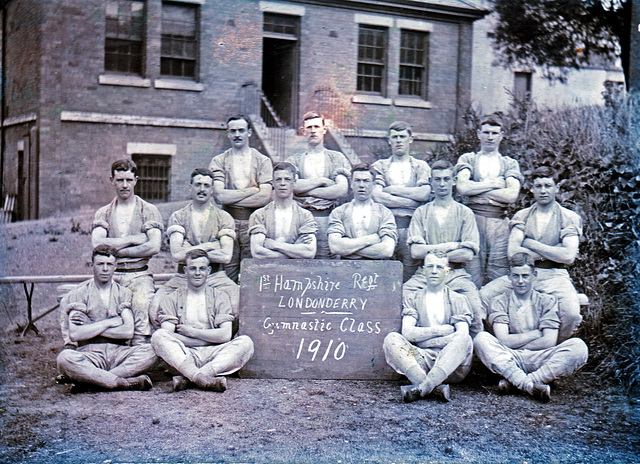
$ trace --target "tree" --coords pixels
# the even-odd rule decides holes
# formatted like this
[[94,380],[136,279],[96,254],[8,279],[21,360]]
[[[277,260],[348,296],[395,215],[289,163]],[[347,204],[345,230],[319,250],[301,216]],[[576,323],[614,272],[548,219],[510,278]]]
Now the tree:
[[631,17],[633,0],[493,0],[494,9],[497,14],[497,26],[495,32],[495,47],[500,53],[502,62],[508,65],[523,64],[541,67],[546,78],[566,80],[566,68],[578,69],[603,59],[620,57],[628,89],[634,87],[637,91],[639,82],[631,82],[630,75],[631,60],[638,60],[630,52],[633,31]]

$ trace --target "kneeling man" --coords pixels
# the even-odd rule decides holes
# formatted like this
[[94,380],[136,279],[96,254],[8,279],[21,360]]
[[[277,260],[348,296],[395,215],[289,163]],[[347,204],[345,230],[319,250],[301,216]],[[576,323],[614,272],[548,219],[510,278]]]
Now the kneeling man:
[[550,401],[550,388],[548,384],[554,380],[574,372],[586,363],[588,355],[588,349],[585,343],[577,338],[570,338],[557,345],[560,323],[557,300],[553,296],[538,292],[533,289],[537,274],[534,264],[534,258],[527,253],[521,252],[513,255],[510,261],[510,271],[509,275],[513,288],[493,299],[490,304],[488,318],[496,337],[486,332],[479,333],[474,340],[476,353],[481,360],[491,371],[504,377],[499,384],[499,392],[506,393],[514,386],[545,402]]
[[76,388],[83,384],[92,384],[108,389],[126,389],[147,390],[153,387],[148,375],[140,375],[154,366],[157,360],[154,350],[150,344],[128,346],[134,334],[134,317],[131,309],[133,294],[130,290],[112,280],[116,267],[117,250],[107,245],[99,245],[93,250],[92,257],[93,278],[78,285],[63,300],[61,310],[68,314],[68,332],[70,340],[79,344],[77,350],[65,349],[58,355],[57,362],[59,371],[74,382]]
[[253,342],[248,336],[238,336],[232,340],[232,322],[234,318],[228,294],[205,285],[211,268],[206,250],[192,249],[186,253],[185,271],[188,286],[180,288],[168,296],[161,302],[158,317],[162,327],[152,335],[151,342],[158,355],[181,374],[173,378],[173,390],[178,391],[187,388],[190,381],[203,389],[221,392],[226,391],[226,378],[222,376],[239,370],[253,355]]
[[444,283],[449,271],[447,254],[429,252],[424,259],[425,286],[404,298],[403,307],[402,334],[391,333],[385,338],[383,347],[387,363],[399,373],[405,375],[411,381],[411,385],[401,387],[403,399],[408,403],[435,392],[446,401],[450,400],[449,383],[457,383],[465,378],[470,369],[473,351],[473,342],[468,332],[473,316],[466,297],[450,290]]

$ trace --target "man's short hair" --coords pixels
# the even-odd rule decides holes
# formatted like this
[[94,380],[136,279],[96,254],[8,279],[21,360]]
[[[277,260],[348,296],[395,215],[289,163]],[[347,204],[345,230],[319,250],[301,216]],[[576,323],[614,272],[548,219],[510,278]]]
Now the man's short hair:
[[206,251],[202,249],[198,248],[194,248],[196,249],[189,250],[185,255],[185,263],[189,260],[193,260],[199,258],[204,257],[208,259],[208,255]]
[[303,122],[303,127],[305,121],[312,119],[320,118],[322,121],[324,127],[325,123],[325,120],[323,116],[317,112],[313,111],[308,111],[310,112],[305,113],[302,118]]
[[502,116],[498,113],[491,113],[493,114],[486,115],[481,118],[479,127],[483,127],[481,126],[486,125],[496,126],[502,128],[504,124],[504,122]]
[[212,171],[207,168],[197,168],[191,173],[190,182],[192,183],[195,176],[199,175],[206,176],[210,177],[213,181],[214,175]]
[[292,164],[288,162],[277,162],[273,167],[273,173],[275,174],[276,171],[282,170],[290,172],[294,177],[298,175],[297,168]]
[[117,259],[118,250],[106,244],[102,244],[95,247],[92,252],[92,263],[97,255],[109,257],[112,256]]
[[441,159],[443,160],[438,160],[434,162],[431,166],[431,171],[438,170],[444,170],[449,169],[453,170],[455,169],[453,165],[450,161]]
[[518,252],[513,255],[509,260],[509,265],[510,269],[514,267],[525,266],[530,266],[535,271],[535,261],[533,257],[529,254],[525,252]]
[[402,121],[394,121],[389,127],[387,132],[388,136],[391,132],[393,130],[398,132],[406,130],[411,137],[412,133],[412,126],[407,123],[408,122]]
[[121,172],[131,171],[135,175],[137,171],[137,167],[136,163],[132,160],[126,159],[120,159],[111,164],[111,177],[114,177],[116,171],[123,171]]
[[447,253],[443,251],[429,251],[425,256],[425,260],[430,255],[440,259],[444,259],[442,258],[448,259]]
[[558,183],[558,173],[552,168],[548,166],[540,166],[531,171],[530,177],[533,184],[534,179],[543,178],[549,178],[553,179],[556,184]]
[[250,129],[251,127],[251,122],[248,116],[247,116],[243,114],[235,114],[228,118],[227,123],[227,127],[228,129],[229,122],[236,120],[242,120],[246,121],[247,125],[247,128]]
[[356,171],[367,172],[371,173],[370,174],[374,180],[376,176],[375,173],[371,167],[369,163],[359,163],[352,168],[351,176],[352,180]]

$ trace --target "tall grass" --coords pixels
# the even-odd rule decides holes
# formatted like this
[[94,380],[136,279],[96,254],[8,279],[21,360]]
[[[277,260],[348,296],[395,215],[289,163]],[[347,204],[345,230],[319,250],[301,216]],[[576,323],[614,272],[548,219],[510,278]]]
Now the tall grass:
[[[533,102],[514,100],[510,110],[504,114],[506,135],[501,146],[501,152],[518,160],[525,177],[537,166],[549,165],[560,174],[561,193],[558,199],[562,205],[580,213],[584,221],[584,238],[580,246],[580,254],[570,272],[578,290],[589,296],[590,304],[584,311],[584,319],[579,335],[587,340],[591,346],[590,366],[604,375],[617,379],[635,395],[640,393],[640,96],[609,94],[605,105],[558,110],[539,109]],[[461,153],[477,150],[478,143],[475,132],[479,116],[470,110],[466,117],[467,126],[457,134],[455,142],[438,155],[454,162]],[[531,205],[530,185],[528,177],[515,210]]]

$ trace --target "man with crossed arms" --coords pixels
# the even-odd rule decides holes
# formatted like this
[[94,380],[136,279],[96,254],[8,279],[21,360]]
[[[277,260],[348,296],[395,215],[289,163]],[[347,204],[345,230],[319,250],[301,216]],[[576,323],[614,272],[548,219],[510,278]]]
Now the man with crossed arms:
[[293,198],[293,191],[297,176],[296,168],[291,163],[283,162],[275,164],[273,172],[274,199],[264,207],[257,210],[252,214],[249,220],[249,232],[251,239],[251,253],[254,258],[263,259],[291,258],[304,259],[313,259],[316,253],[316,235],[318,227],[311,213],[299,206]]
[[376,185],[373,194],[373,199],[390,209],[394,216],[398,231],[398,238],[393,258],[403,263],[403,282],[407,281],[416,271],[421,261],[414,259],[407,243],[407,234],[411,217],[416,208],[428,200],[430,192],[429,178],[430,168],[425,161],[415,158],[410,153],[410,146],[413,141],[412,128],[408,123],[401,121],[396,121],[389,126],[387,139],[392,151],[390,158],[379,160],[372,164],[372,168],[376,173],[375,181]]
[[344,154],[324,148],[324,137],[328,130],[323,117],[315,112],[308,112],[303,117],[303,132],[307,142],[307,149],[303,152],[294,155],[285,160],[296,167],[298,176],[294,189],[295,200],[304,208],[311,212],[318,225],[316,259],[326,259],[331,258],[331,252],[328,244],[327,231],[330,212],[347,197],[348,189],[348,181],[351,171],[351,166]]
[[553,296],[537,292],[534,288],[534,283],[538,274],[532,256],[525,252],[517,252],[511,257],[509,276],[512,288],[492,299],[489,305],[488,319],[493,328],[494,336],[485,331],[474,338],[475,351],[480,359],[491,371],[504,377],[499,383],[498,389],[503,395],[515,387],[545,402],[549,401],[551,392],[549,384],[554,380],[572,373],[584,365],[588,357],[588,348],[582,340],[573,338],[560,342],[558,337],[560,324],[557,301]]
[[450,384],[462,381],[470,370],[473,352],[473,343],[469,333],[469,327],[473,316],[469,307],[467,298],[449,289],[444,283],[449,271],[447,255],[440,252],[430,253],[425,256],[423,268],[426,279],[424,286],[403,299],[402,322],[402,333],[391,333],[386,336],[383,345],[386,361],[395,371],[406,376],[412,384],[401,388],[402,397],[407,402],[411,402],[434,393],[446,401],[450,400]]
[[192,201],[183,208],[172,213],[169,219],[167,230],[172,258],[178,265],[177,273],[157,291],[149,310],[151,323],[156,329],[160,325],[157,316],[161,301],[178,288],[186,286],[185,264],[186,252],[197,248],[205,251],[210,261],[211,268],[206,284],[224,292],[229,296],[233,314],[237,314],[239,301],[239,286],[228,277],[222,266],[231,260],[235,235],[235,225],[232,216],[212,203],[214,174],[206,168],[197,168],[191,173],[190,188]]
[[[471,209],[454,200],[452,195],[455,182],[454,167],[449,161],[439,160],[431,166],[431,188],[434,195],[434,200],[416,209],[410,223],[407,240],[413,257],[422,260],[428,252],[445,252],[449,260],[450,271],[445,282],[450,289],[467,297],[474,316],[470,329],[472,337],[482,331],[485,314],[478,290],[465,269],[466,264],[479,252],[479,236],[475,218]],[[403,295],[406,296],[425,285],[427,278],[421,268],[403,285]]]
[[151,345],[147,343],[129,347],[130,340],[134,334],[134,318],[131,309],[133,292],[113,280],[117,261],[117,250],[106,245],[98,245],[92,252],[92,264],[93,278],[78,285],[66,295],[61,304],[61,311],[67,314],[67,331],[69,339],[78,344],[78,349],[65,349],[58,355],[57,362],[59,371],[74,384],[72,392],[83,391],[89,383],[110,390],[148,390],[153,387],[149,376],[142,374],[153,367],[158,359]]
[[109,204],[96,211],[92,229],[92,246],[107,245],[116,249],[118,254],[117,265],[113,280],[133,291],[132,311],[134,316],[134,333],[132,344],[148,343],[151,332],[151,326],[149,320],[149,308],[155,292],[153,277],[148,270],[149,259],[161,250],[163,220],[157,207],[143,200],[133,193],[137,182],[137,166],[132,160],[122,159],[113,163],[111,169],[111,182],[118,196]]
[[185,271],[188,286],[180,288],[161,301],[158,317],[162,327],[153,334],[151,341],[156,353],[168,364],[181,374],[172,378],[173,391],[185,390],[191,382],[201,389],[223,392],[227,387],[226,375],[239,370],[251,357],[254,349],[252,340],[247,336],[239,336],[232,339],[232,323],[235,318],[227,294],[206,285],[210,269],[210,264],[207,252],[201,249],[191,249],[185,255]]
[[480,236],[480,252],[467,264],[467,269],[477,287],[481,288],[486,282],[507,274],[508,266],[507,245],[509,233],[509,221],[506,216],[508,207],[517,200],[523,178],[517,161],[509,157],[501,155],[498,150],[503,136],[503,120],[497,113],[482,118],[477,133],[481,148],[479,152],[462,154],[456,163],[457,181],[456,186],[458,193],[466,197],[465,204],[474,211]]
[[390,210],[381,204],[375,203],[372,199],[375,173],[371,170],[368,164],[359,164],[353,168],[351,176],[351,186],[354,197],[352,201],[333,210],[329,219],[329,226],[327,231],[330,249],[332,253],[339,256],[343,259],[388,259],[392,256],[398,236],[394,217]]
[[248,221],[250,216],[256,209],[264,206],[269,202],[272,189],[272,164],[269,158],[249,146],[249,141],[252,133],[249,118],[244,115],[234,115],[227,120],[227,134],[232,147],[211,160],[209,168],[214,174],[214,194],[217,202],[221,204],[224,211],[228,212],[234,218],[236,236],[234,240],[233,254],[230,262],[225,267],[226,272],[233,281],[238,282],[241,260],[250,256],[250,240],[248,230]]
[[[535,259],[537,271],[535,290],[553,295],[558,301],[558,312],[561,323],[558,336],[560,342],[570,338],[577,329],[582,320],[578,294],[565,266],[572,264],[577,256],[582,230],[582,219],[578,214],[559,205],[556,199],[558,192],[557,175],[551,168],[544,166],[535,169],[531,175],[532,183],[531,191],[536,201],[533,205],[516,213],[510,222],[511,230],[509,237],[508,250],[509,257],[520,252],[526,252]],[[506,277],[502,277],[485,285],[479,292],[486,307],[496,295],[511,288],[511,281]]]

